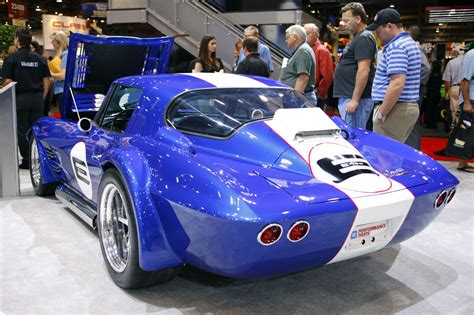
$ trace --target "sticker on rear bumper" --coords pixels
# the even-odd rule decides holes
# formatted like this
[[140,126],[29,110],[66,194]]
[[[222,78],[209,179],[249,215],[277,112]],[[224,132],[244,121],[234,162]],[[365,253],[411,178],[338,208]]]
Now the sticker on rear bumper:
[[362,247],[366,247],[379,244],[386,241],[390,235],[389,222],[391,220],[385,220],[372,223],[359,225],[353,228],[351,234],[350,239],[347,245],[348,250]]

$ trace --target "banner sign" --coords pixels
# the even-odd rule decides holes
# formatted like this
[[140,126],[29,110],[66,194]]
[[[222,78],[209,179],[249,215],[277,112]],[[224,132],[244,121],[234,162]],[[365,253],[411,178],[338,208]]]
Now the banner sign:
[[85,19],[71,17],[67,16],[47,15],[42,15],[43,23],[44,49],[49,50],[53,50],[54,48],[52,44],[50,39],[49,39],[53,32],[62,31],[68,34],[72,32],[76,33],[89,34],[89,28]]
[[13,26],[24,27],[26,26],[26,20],[24,20],[12,19],[12,24]]
[[24,20],[28,19],[28,3],[23,3],[16,1],[12,0],[8,2],[8,14],[9,18],[16,19]]

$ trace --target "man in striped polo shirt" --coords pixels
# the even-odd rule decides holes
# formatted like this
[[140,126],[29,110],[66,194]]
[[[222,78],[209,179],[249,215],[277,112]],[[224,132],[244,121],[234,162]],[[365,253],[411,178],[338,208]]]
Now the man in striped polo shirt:
[[375,31],[378,37],[384,45],[381,59],[378,63],[372,90],[372,98],[375,104],[373,120],[374,124],[374,131],[378,133],[402,142],[406,140],[414,126],[419,116],[419,108],[417,104],[419,97],[421,58],[418,46],[404,29],[401,23],[400,14],[395,9],[387,8],[379,11],[375,17],[374,22],[366,28],[371,31]]

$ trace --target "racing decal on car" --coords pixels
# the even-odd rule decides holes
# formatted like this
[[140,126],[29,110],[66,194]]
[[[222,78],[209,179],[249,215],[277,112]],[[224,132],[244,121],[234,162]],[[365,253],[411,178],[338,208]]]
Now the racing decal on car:
[[86,146],[84,142],[79,142],[75,144],[71,151],[71,163],[74,174],[80,189],[82,192],[88,199],[92,199],[92,184],[89,169],[87,162],[86,155]]
[[257,80],[247,77],[238,75],[228,74],[222,74],[222,76],[217,73],[215,75],[211,76],[205,73],[186,73],[186,75],[192,76],[199,79],[207,82],[211,84],[216,87],[223,88],[228,87],[237,88],[241,87],[242,88],[249,88],[268,87],[267,85]]
[[362,156],[353,154],[344,154],[342,155],[336,155],[318,160],[317,163],[321,168],[335,177],[334,183],[338,183],[343,181],[354,176],[365,173],[378,174],[373,170],[372,170],[369,164]]
[[375,193],[387,191],[391,188],[391,181],[384,175],[376,171],[364,157],[357,150],[344,140],[339,138],[329,142],[321,142],[317,143],[310,149],[308,161],[311,171],[314,177],[331,184],[343,190],[350,190],[365,193]]

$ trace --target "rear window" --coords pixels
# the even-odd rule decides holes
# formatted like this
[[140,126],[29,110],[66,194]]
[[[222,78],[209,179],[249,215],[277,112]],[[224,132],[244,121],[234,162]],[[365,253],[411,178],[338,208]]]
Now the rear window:
[[234,88],[230,89],[213,89],[192,91],[184,94],[175,99],[168,109],[167,116],[167,121],[178,130],[203,135],[217,137],[226,137],[230,135],[241,126],[247,123],[261,119],[272,118],[276,110],[283,108],[291,108],[314,107],[314,105],[292,89],[278,88]]

